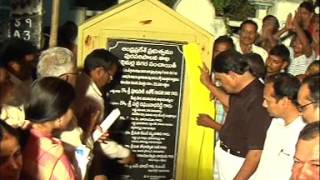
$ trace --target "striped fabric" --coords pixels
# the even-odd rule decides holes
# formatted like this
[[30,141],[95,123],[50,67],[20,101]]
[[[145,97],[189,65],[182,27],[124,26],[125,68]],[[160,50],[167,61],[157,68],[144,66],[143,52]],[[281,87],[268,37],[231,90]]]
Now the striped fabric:
[[315,52],[313,51],[312,55],[309,57],[304,56],[306,55],[302,55],[298,57],[294,57],[294,51],[291,47],[289,48],[290,54],[291,62],[289,66],[288,71],[289,73],[295,76],[297,75],[304,74],[308,66],[315,60],[316,56]]
[[24,180],[72,180],[76,179],[75,174],[73,167],[64,152],[63,146],[61,141],[55,138],[50,135],[45,135],[32,128],[31,133],[26,146],[23,152],[23,160],[24,164],[23,165],[22,176]]
[[223,124],[225,120],[226,112],[225,112],[223,104],[218,100],[215,100],[216,113],[215,114],[215,121],[221,124]]
[[[226,112],[225,112],[223,104],[218,100],[216,98],[215,103],[215,121],[221,124],[223,124],[225,120],[226,114]],[[219,133],[220,132],[216,131],[215,142],[219,140]]]

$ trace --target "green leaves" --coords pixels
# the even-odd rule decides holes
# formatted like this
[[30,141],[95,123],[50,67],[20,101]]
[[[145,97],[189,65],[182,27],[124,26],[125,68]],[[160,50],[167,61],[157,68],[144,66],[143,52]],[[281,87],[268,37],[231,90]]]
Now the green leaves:
[[253,5],[249,4],[248,0],[212,0],[212,2],[215,8],[217,17],[218,16],[222,16],[230,18],[232,20],[237,20],[241,21],[246,19],[249,17],[254,17],[255,15],[255,8]]

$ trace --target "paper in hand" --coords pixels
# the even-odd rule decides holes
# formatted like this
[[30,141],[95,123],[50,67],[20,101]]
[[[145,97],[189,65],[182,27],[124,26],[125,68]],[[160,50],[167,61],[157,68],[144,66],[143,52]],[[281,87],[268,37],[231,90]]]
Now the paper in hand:
[[120,111],[117,107],[117,109],[114,109],[103,121],[100,125],[99,125],[102,131],[101,131],[98,129],[94,131],[92,137],[93,135],[93,138],[94,142],[98,140],[104,132],[106,132],[115,121],[120,115]]

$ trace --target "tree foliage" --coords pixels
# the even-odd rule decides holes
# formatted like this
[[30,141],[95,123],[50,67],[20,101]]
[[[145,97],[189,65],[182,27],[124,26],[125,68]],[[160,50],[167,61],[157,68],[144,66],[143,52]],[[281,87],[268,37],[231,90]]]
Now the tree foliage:
[[[216,11],[216,15],[219,16],[227,17],[232,20],[236,20],[241,21],[246,19],[249,17],[254,17],[255,15],[255,9],[253,5],[249,4],[248,0],[210,0],[212,3]],[[178,0],[159,0],[163,3],[172,8]],[[198,0],[193,0],[196,1]]]
[[255,15],[255,7],[248,2],[248,0],[211,0],[215,8],[216,12],[217,15],[227,17],[233,20],[237,20],[241,21],[246,19],[249,17],[254,17]]

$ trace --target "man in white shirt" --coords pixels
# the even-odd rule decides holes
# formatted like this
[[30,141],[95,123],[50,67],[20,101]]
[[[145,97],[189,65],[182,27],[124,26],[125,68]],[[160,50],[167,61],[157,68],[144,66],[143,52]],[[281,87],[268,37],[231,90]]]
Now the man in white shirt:
[[264,62],[265,62],[268,56],[268,55],[267,51],[260,47],[254,44],[256,40],[258,35],[257,30],[258,30],[258,26],[254,21],[250,20],[244,20],[240,26],[240,28],[239,39],[234,39],[235,41],[235,46],[236,50],[242,54],[255,53],[259,54],[262,58]]
[[[80,74],[77,80],[76,87],[77,97],[75,102],[76,106],[76,114],[78,118],[84,116],[88,109],[92,109],[100,112],[100,117],[97,118],[97,122],[88,122],[88,119],[78,119],[80,120],[79,124],[85,132],[89,128],[99,125],[105,116],[105,94],[103,94],[106,85],[111,83],[114,77],[117,72],[120,65],[117,57],[108,51],[104,49],[96,49],[88,55],[85,59],[84,67],[84,71]],[[103,168],[103,164],[105,159],[102,154],[106,155],[110,158],[120,158],[119,163],[124,164],[131,164],[135,162],[135,154],[131,152],[128,148],[118,144],[114,141],[108,140],[101,147],[102,152],[97,149],[96,150],[91,169],[92,176],[94,176],[96,180],[99,179],[106,179],[105,170]]]
[[268,130],[263,150],[259,164],[255,173],[254,179],[261,180],[282,180],[289,179],[291,175],[291,170],[293,163],[293,157],[295,153],[295,146],[297,142],[299,134],[305,125],[303,120],[297,107],[297,95],[300,84],[299,80],[295,77],[287,73],[281,73],[270,77],[265,86],[264,93],[264,100],[263,105],[272,117],[274,117]]
[[279,73],[282,72],[286,72],[288,65],[289,67],[290,61],[290,53],[288,49],[285,45],[281,44],[279,44],[275,46],[270,50],[269,55],[266,61],[266,69],[267,73],[265,79],[268,79],[268,77]]

